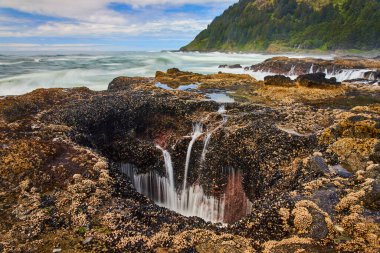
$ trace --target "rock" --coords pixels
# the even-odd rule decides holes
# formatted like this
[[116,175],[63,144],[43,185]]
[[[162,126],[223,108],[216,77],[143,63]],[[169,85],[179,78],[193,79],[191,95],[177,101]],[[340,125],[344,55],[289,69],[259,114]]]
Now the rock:
[[325,88],[331,86],[335,87],[339,85],[341,83],[336,82],[336,78],[332,78],[328,79],[325,78],[326,74],[322,73],[316,73],[314,74],[307,74],[298,76],[296,80],[294,81],[298,84],[297,85],[306,87]]
[[363,78],[355,78],[357,79],[344,80],[343,82],[347,83],[358,84],[368,84],[370,85],[375,84],[379,81],[375,80],[371,80]]
[[349,178],[353,176],[353,174],[340,165],[336,165],[334,166],[330,166],[329,168],[331,173],[344,178]]
[[326,173],[329,173],[330,171],[328,166],[323,158],[319,156],[314,156],[310,158],[309,163],[310,169],[315,172],[319,175],[322,175]]
[[235,64],[231,65],[223,64],[224,65],[219,65],[218,68],[227,68],[234,69],[241,68],[243,67],[239,64]]
[[197,83],[200,89],[215,88],[224,88],[239,85],[249,85],[257,83],[255,79],[249,75],[245,74],[235,74],[225,73],[219,72],[218,74],[214,74],[204,75],[196,73],[183,71],[173,68],[175,69],[170,69],[166,72],[157,71],[156,73],[155,80],[161,83],[165,84],[174,89],[178,88],[179,86]]
[[380,72],[378,71],[367,71],[369,72],[365,72],[364,75],[364,79],[372,81],[379,80],[380,78]]
[[380,179],[378,178],[373,182],[372,182],[370,191],[369,192],[365,194],[364,199],[363,199],[365,207],[366,207],[372,210],[380,211]]
[[378,163],[380,163],[380,142],[376,142],[378,143],[374,146],[374,150],[373,152],[370,156],[370,158],[373,162]]
[[232,69],[242,68],[243,67],[239,64],[233,64],[235,65],[230,65],[229,68]]
[[[375,69],[380,70],[380,60],[376,59],[368,59],[359,57],[351,56],[352,57],[337,58],[330,60],[319,59],[311,58],[297,58],[279,57],[275,57],[268,59],[261,63],[251,66],[250,69],[254,71],[259,71],[270,72],[275,74],[288,75],[302,75],[311,73],[326,72],[330,73],[334,72],[337,73],[343,70],[358,69]],[[368,78],[370,78],[371,73],[369,73]],[[367,76],[365,77],[367,80]]]
[[327,223],[328,221],[332,224],[327,214],[322,211],[313,201],[303,200],[296,203],[295,208],[292,212],[294,216],[294,221],[295,227],[300,235],[318,240],[326,238],[329,232],[328,226],[331,225]]
[[60,248],[55,248],[55,250],[54,248],[52,252],[54,253],[58,253],[62,251],[62,249]]
[[[327,247],[324,247],[320,246],[316,243],[310,238],[303,238],[295,236],[293,237],[284,239],[280,241],[269,241],[265,243],[264,244],[264,248],[263,253],[293,253],[297,252],[318,253],[323,253],[330,252]],[[335,251],[330,251],[333,252]]]
[[91,242],[93,239],[93,237],[86,237],[84,241],[83,240],[83,244],[87,244]]
[[291,78],[281,75],[275,75],[273,76],[266,76],[264,79],[265,86],[266,85],[282,86],[286,87],[290,86],[294,86],[295,84],[291,79]]
[[334,210],[335,205],[339,202],[339,190],[335,187],[331,186],[326,189],[323,189],[315,190],[312,194],[308,199],[309,199],[315,203],[325,212],[332,216],[335,214],[335,208]]
[[[307,252],[326,252],[329,248],[325,244],[330,225],[328,215],[342,194],[362,185],[324,175],[329,171],[322,155],[330,162],[329,156],[317,139],[320,133],[308,135],[290,134],[276,125],[308,125],[320,120],[316,115],[328,115],[333,123],[356,114],[349,112],[347,117],[330,115],[331,110],[322,111],[313,106],[302,104],[270,106],[247,103],[235,103],[226,105],[222,116],[218,112],[219,104],[180,91],[176,92],[159,89],[144,81],[120,78],[108,91],[91,91],[84,89],[50,89],[0,100],[0,110],[8,109],[8,116],[1,116],[0,185],[0,237],[6,252],[24,252],[26,245],[33,251],[50,244],[57,247],[72,245],[79,250],[98,251],[105,245],[109,251],[132,252],[152,252],[159,248],[181,252],[191,251],[208,252],[254,252],[253,245],[261,250],[265,241],[276,239],[272,252],[291,252],[303,250]],[[193,145],[189,168],[188,183],[199,182],[208,196],[220,196],[227,187],[233,189],[235,193],[225,197],[229,205],[226,216],[233,224],[226,226],[213,225],[195,217],[186,217],[159,206],[136,191],[125,176],[120,173],[119,163],[134,163],[142,174],[154,171],[165,176],[164,156],[154,145],[159,144],[170,152],[175,173],[174,180],[177,186],[183,182],[184,166],[190,139],[186,138],[192,131],[192,123],[202,121],[205,131],[213,131],[205,160],[201,161],[205,138],[201,136]],[[256,84],[251,77],[228,74],[204,75],[172,69],[168,73],[158,73],[158,77],[181,82],[199,80],[209,86],[221,87],[243,84],[250,88]],[[326,138],[333,142],[342,137],[377,139],[379,129],[373,115],[367,119],[353,118],[331,128]],[[372,250],[373,246],[360,245],[353,241],[348,245],[359,251]],[[359,235],[350,237],[363,241],[363,233],[372,234],[371,228],[361,226]],[[241,172],[228,176],[224,169],[229,167]],[[279,88],[283,90],[303,89],[309,93],[312,89],[297,87]],[[330,151],[350,150],[347,145],[338,146]],[[295,233],[304,239],[284,241]],[[299,198],[308,198],[309,202],[300,205]],[[362,207],[362,199],[358,197],[354,204]],[[285,216],[278,214],[279,209],[286,209]],[[371,175],[376,175],[375,168],[370,167]],[[34,130],[30,127],[37,123],[40,127]],[[221,125],[225,113],[228,120]],[[338,214],[347,219],[345,211]],[[260,81],[258,86],[266,88]],[[252,202],[248,204],[244,195]],[[364,222],[371,221],[363,216]],[[253,212],[248,207],[252,204]],[[89,237],[83,238],[85,232]]]
[[153,78],[137,77],[118,77],[114,79],[113,79],[108,86],[108,90],[111,91],[131,90],[132,89],[137,85],[146,84],[153,84],[154,80]]

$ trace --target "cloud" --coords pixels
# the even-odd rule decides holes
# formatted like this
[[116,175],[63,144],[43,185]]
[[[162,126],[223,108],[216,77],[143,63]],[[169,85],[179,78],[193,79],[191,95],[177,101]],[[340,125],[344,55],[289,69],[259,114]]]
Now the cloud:
[[115,3],[129,5],[136,9],[142,8],[148,6],[177,6],[185,4],[200,4],[204,5],[225,3],[230,4],[237,0],[175,0],[177,1],[169,0],[96,0],[74,0],[76,1],[68,0],[32,0],[34,1],[26,0],[1,0],[0,7],[7,8],[11,8],[26,12],[70,18],[74,18],[80,20],[84,20],[95,15],[102,14],[110,15],[113,12],[104,12],[110,4]]
[[25,38],[25,43],[29,37],[47,38],[52,37],[80,37],[93,38],[95,41],[103,36],[118,36],[122,38],[129,36],[146,36],[170,39],[190,39],[207,26],[209,22],[229,5],[238,0],[116,0],[4,0],[0,0],[0,37],[11,38],[18,42],[18,38]]

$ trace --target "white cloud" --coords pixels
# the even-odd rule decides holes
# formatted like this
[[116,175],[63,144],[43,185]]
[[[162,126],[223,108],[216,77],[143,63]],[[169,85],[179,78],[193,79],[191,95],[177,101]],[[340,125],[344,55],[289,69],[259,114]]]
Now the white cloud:
[[[112,42],[106,45],[98,44],[96,40],[106,38],[110,41],[114,38],[119,41],[124,41],[133,38],[145,37],[154,38],[154,41],[167,39],[169,44],[175,41],[189,41],[212,20],[215,11],[239,0],[0,0],[0,8],[10,8],[29,13],[43,15],[56,18],[63,18],[62,20],[36,17],[39,22],[34,22],[33,16],[23,15],[12,16],[11,12],[0,15],[0,51],[13,51],[17,50],[26,51],[53,50],[73,50],[83,51],[98,48],[104,50],[113,49],[118,46],[111,46]],[[177,11],[165,12],[166,9],[179,6],[185,4],[200,4],[210,8],[210,14],[206,15],[193,12],[183,12]],[[69,44],[40,44],[34,40],[29,40],[29,37],[39,37],[43,39],[60,36],[59,43],[69,42]],[[133,6],[134,10],[123,13],[107,8],[111,3],[127,4]],[[71,44],[73,37],[79,41],[94,41],[94,44]],[[14,38],[8,42],[27,42],[25,43],[1,43],[1,37]]]
[[[175,0],[177,1],[169,0],[74,0],[9,0],[1,0],[0,7],[12,8],[23,11],[42,14],[76,19],[81,20],[87,20],[87,18],[98,14],[105,13],[108,4],[113,3],[121,3],[130,5],[136,7],[141,7],[149,5],[167,5],[196,4],[225,3],[232,3],[238,0]],[[108,12],[105,16],[110,17],[113,12]]]
[[[212,17],[204,17],[200,18],[196,13],[163,13],[164,9],[170,6],[184,4],[209,4],[213,5],[223,3],[232,3],[237,0],[178,0],[174,3],[168,0],[70,0],[6,0],[0,0],[0,7],[7,7],[30,13],[36,13],[54,17],[70,18],[73,21],[52,21],[41,24],[35,27],[29,27],[25,25],[16,26],[11,28],[7,27],[0,27],[0,36],[16,37],[39,36],[92,36],[112,34],[131,35],[137,35],[146,33],[150,33],[150,35],[167,34],[174,32],[182,34],[193,34],[205,28],[210,21]],[[115,2],[129,4],[137,8],[153,4],[157,8],[143,8],[136,12],[120,13],[107,8],[108,5]],[[21,18],[18,21],[11,17],[3,17],[0,21],[11,21],[21,23],[26,21]]]

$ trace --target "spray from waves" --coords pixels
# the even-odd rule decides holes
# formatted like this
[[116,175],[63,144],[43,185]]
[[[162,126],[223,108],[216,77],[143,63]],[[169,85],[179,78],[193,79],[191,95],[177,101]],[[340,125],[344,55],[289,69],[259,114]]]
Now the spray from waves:
[[[14,55],[0,56],[0,71],[3,76],[0,77],[0,95],[17,95],[32,91],[37,88],[62,87],[67,87],[86,86],[91,89],[100,90],[106,89],[109,82],[118,76],[141,76],[150,77],[154,76],[156,71],[164,71],[170,68],[176,67],[182,70],[195,72],[205,74],[215,73],[219,71],[218,67],[221,63],[230,65],[238,63],[249,66],[263,61],[275,55],[248,54],[228,53],[164,52],[124,52],[122,53],[102,53],[98,55],[87,55],[83,54],[75,55]],[[254,77],[260,80],[263,79],[266,73],[251,73]],[[291,57],[304,57],[298,55],[296,56],[288,55]],[[244,73],[240,69],[238,73]],[[232,72],[238,70],[227,70]]]

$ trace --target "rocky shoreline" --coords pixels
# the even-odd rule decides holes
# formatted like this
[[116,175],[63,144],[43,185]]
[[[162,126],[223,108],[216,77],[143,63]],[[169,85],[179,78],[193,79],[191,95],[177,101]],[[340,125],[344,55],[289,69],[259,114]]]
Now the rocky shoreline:
[[[303,252],[378,252],[380,231],[380,164],[380,93],[378,87],[357,85],[328,78],[323,74],[302,72],[295,81],[282,76],[267,77],[263,82],[246,75],[220,73],[205,75],[171,69],[166,72],[157,72],[156,78],[118,77],[111,82],[107,91],[92,91],[86,88],[62,89],[40,89],[24,95],[0,99],[0,220],[0,252]],[[165,176],[165,160],[157,145],[168,151],[173,161],[174,180],[178,186],[182,184],[190,137],[195,121],[213,133],[203,161],[202,155],[207,135],[203,134],[195,139],[189,164],[188,185],[200,184],[208,196],[220,197],[230,186],[226,170],[232,168],[242,174],[235,182],[242,185],[242,189],[252,205],[250,213],[237,219],[239,204],[238,195],[231,195],[227,202],[230,224],[214,224],[195,217],[186,217],[159,206],[132,187],[130,179],[121,173],[120,166],[126,163],[134,164],[141,173],[156,172]],[[221,104],[207,98],[208,91],[225,91],[241,102],[224,104],[223,114],[219,112]],[[184,91],[177,88],[194,83],[198,84],[196,89]],[[157,86],[158,81],[171,89],[163,89]],[[340,104],[342,100],[351,102],[349,106]],[[273,66],[273,61],[267,61],[264,66]]]

